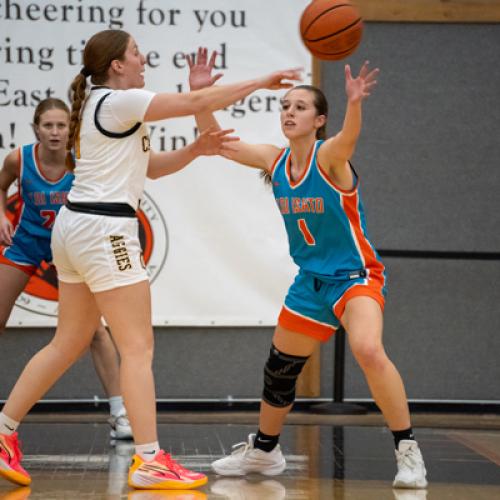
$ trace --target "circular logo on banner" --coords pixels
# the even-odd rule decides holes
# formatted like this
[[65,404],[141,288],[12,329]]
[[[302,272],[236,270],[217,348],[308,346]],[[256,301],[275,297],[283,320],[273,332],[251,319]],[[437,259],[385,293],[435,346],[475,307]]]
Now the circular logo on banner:
[[[139,237],[143,253],[142,258],[143,264],[147,270],[151,283],[155,280],[163,267],[167,256],[169,243],[167,227],[163,216],[155,202],[148,194],[144,193],[137,215],[139,222]],[[44,261],[29,281],[26,287],[16,300],[15,305],[30,312],[47,316],[57,316],[58,304],[57,276],[54,266],[50,265]],[[7,199],[7,215],[13,224],[17,223],[21,203],[17,192]]]

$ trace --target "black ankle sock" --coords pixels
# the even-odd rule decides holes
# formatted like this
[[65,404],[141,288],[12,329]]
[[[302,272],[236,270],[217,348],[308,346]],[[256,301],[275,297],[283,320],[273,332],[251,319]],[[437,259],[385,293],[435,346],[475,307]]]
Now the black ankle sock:
[[392,431],[392,432],[394,439],[396,449],[398,449],[399,442],[402,440],[415,440],[411,426],[410,428],[404,430],[398,431]]
[[256,448],[268,452],[272,451],[278,443],[279,439],[279,434],[274,436],[262,433],[259,429],[255,438],[254,443],[254,448]]

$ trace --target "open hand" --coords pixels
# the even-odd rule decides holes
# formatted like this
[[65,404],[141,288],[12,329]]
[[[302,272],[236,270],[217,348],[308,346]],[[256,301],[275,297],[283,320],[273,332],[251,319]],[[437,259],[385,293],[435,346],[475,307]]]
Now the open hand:
[[222,155],[227,152],[232,151],[231,143],[240,140],[239,137],[228,135],[234,132],[234,129],[219,130],[215,130],[215,127],[210,127],[200,134],[194,144],[199,155],[205,155],[209,156],[214,155]]
[[214,50],[208,60],[208,49],[204,47],[199,47],[196,56],[186,55],[186,58],[190,69],[189,78],[190,90],[198,90],[212,85],[224,75],[222,73],[218,73],[212,76],[212,72],[214,68],[215,60],[217,54]]
[[291,82],[286,82],[286,80],[297,81],[303,80],[301,74],[303,70],[302,68],[294,68],[292,69],[284,70],[275,72],[262,78],[262,83],[261,88],[267,88],[265,89],[275,90],[292,88],[295,85]]
[[346,92],[349,102],[356,102],[362,100],[370,95],[372,89],[376,86],[377,82],[376,78],[379,73],[379,69],[377,68],[370,71],[369,68],[369,61],[365,61],[357,78],[352,77],[350,66],[346,64],[345,69]]

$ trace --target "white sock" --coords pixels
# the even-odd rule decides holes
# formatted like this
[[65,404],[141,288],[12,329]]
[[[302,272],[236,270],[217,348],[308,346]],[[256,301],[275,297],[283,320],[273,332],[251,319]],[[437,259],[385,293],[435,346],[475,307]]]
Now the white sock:
[[12,419],[6,415],[2,412],[0,412],[0,433],[7,435],[12,435],[17,429],[20,423]]
[[114,396],[109,398],[110,412],[111,415],[117,417],[121,415],[125,415],[126,414],[126,410],[123,402],[123,398],[120,394],[119,396]]
[[160,450],[159,442],[157,440],[156,442],[139,445],[135,445],[136,454],[140,456],[144,461],[152,461],[156,455]]

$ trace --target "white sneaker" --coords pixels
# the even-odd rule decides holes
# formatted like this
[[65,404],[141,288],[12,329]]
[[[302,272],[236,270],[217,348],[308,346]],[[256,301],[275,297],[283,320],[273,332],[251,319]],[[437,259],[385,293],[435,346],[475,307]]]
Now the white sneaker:
[[423,489],[394,489],[393,492],[394,496],[394,500],[427,500],[427,490]]
[[416,441],[412,440],[400,440],[398,450],[395,450],[398,471],[393,483],[393,488],[401,488],[420,489],[427,488],[426,471],[422,455]]
[[223,496],[228,500],[284,500],[286,497],[286,490],[284,486],[276,480],[268,479],[258,482],[250,482],[245,479],[217,479],[211,486],[211,492],[217,495]]
[[110,436],[113,439],[133,439],[132,430],[127,415],[123,414],[118,416],[110,416],[107,422],[111,425]]
[[277,475],[284,471],[286,464],[285,459],[278,444],[271,452],[267,452],[254,448],[255,433],[248,436],[248,442],[239,443],[233,446],[233,450],[232,454],[215,461],[212,464],[212,469],[218,474],[225,476],[241,476],[253,472],[257,472],[269,476]]

